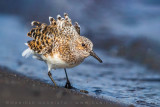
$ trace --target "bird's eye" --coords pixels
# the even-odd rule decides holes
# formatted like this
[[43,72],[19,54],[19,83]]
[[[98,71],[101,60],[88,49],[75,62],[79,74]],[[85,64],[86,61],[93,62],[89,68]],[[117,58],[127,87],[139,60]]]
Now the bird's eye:
[[83,48],[85,45],[83,42],[82,44]]

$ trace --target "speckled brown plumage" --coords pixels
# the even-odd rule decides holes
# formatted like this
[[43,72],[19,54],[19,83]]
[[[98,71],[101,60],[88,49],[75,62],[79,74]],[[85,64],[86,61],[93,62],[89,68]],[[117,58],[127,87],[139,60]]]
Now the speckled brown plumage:
[[31,25],[34,26],[27,35],[33,39],[29,41],[26,44],[29,48],[25,50],[22,54],[22,56],[27,57],[32,54],[34,59],[35,58],[45,62],[48,66],[48,75],[56,87],[56,84],[51,75],[51,69],[64,68],[66,74],[68,85],[69,83],[69,82],[66,71],[66,68],[70,68],[79,65],[86,58],[91,55],[101,62],[103,61],[93,52],[93,43],[87,38],[83,36],[80,36],[80,27],[76,21],[74,26],[72,23],[71,19],[67,16],[69,15],[65,13],[63,18],[59,15],[57,15],[57,20],[51,17],[49,17],[50,24],[49,25],[35,21],[32,22]]
[[45,25],[46,24],[40,24],[42,25],[36,28],[31,29],[31,30],[28,34],[28,36],[33,38],[35,40],[28,41],[28,45],[30,49],[31,49],[35,52],[39,54],[46,54],[51,48],[52,50],[53,43],[55,38],[50,35],[53,34],[54,34],[53,29],[53,27]]
[[[93,46],[92,42],[89,39],[82,36],[80,36],[80,27],[76,21],[74,26],[72,23],[71,19],[67,16],[69,15],[65,13],[63,18],[59,15],[57,15],[57,19],[55,20],[54,18],[50,17],[49,16],[50,25],[49,25],[35,21],[32,22],[31,25],[34,26],[27,35],[32,38],[34,39],[30,41],[28,41],[28,46],[33,52],[34,56],[39,57],[37,58],[43,60],[47,63],[50,63],[55,66],[54,69],[60,63],[62,63],[63,62],[67,64],[62,65],[66,68],[75,66],[81,63],[85,58],[89,56]],[[60,62],[56,61],[55,62],[55,58],[57,60],[58,57],[61,61]]]
[[[44,23],[42,23],[35,21],[32,22],[32,26],[35,26],[35,28],[32,28],[30,32],[27,35],[32,38],[34,39],[30,41],[28,41],[28,45],[30,49],[31,49],[36,53],[38,54],[42,54],[47,57],[48,55],[53,56],[54,53],[60,53],[60,57],[67,62],[70,62],[70,59],[73,63],[74,62],[75,56],[71,54],[70,49],[69,42],[77,36],[79,36],[80,32],[80,28],[77,22],[75,24],[74,29],[73,27],[70,19],[66,13],[65,15],[65,19],[63,19],[59,16],[57,16],[57,21],[53,18],[50,17],[50,25],[48,25]],[[62,25],[59,23],[63,23]]]

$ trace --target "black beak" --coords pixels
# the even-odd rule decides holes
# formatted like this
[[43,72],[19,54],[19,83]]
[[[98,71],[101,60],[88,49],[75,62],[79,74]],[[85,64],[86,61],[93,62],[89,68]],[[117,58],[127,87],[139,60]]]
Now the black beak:
[[104,62],[93,52],[95,51],[91,51],[90,54],[92,56],[96,59],[101,63]]

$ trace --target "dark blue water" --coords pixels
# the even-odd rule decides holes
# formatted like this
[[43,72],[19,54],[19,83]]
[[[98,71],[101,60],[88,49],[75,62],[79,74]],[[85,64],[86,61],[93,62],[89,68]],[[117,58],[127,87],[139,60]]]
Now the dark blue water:
[[[150,107],[151,106],[155,107],[160,106],[160,74],[151,70],[147,69],[147,67],[139,64],[128,61],[126,59],[118,57],[109,56],[107,52],[103,50],[96,49],[95,52],[102,58],[104,63],[100,64],[99,62],[91,57],[87,58],[82,64],[74,68],[67,70],[69,78],[73,86],[79,89],[83,89],[88,91],[89,95],[93,95],[97,97],[104,98],[111,100],[115,100],[119,102],[123,102],[129,104],[133,104],[139,106],[146,106]],[[21,56],[22,51],[27,48],[24,44],[28,39],[26,35],[29,29],[26,25],[21,24],[21,19],[15,16],[11,16],[1,15],[0,18],[1,23],[0,30],[0,44],[1,42],[0,49],[1,52],[0,57],[0,65],[6,66],[18,72],[27,76],[35,79],[39,79],[47,83],[52,83],[49,78],[47,74],[47,66],[42,62],[31,58],[25,59]],[[58,70],[52,71],[53,77],[57,83],[61,86],[65,86],[65,72],[61,69],[56,69]]]

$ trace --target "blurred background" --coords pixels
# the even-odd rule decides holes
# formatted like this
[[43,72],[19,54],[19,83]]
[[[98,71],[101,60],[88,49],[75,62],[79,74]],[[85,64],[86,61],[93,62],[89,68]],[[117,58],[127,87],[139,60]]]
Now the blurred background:
[[[91,58],[86,59],[84,63],[79,66],[68,71],[68,74],[73,85],[77,88],[82,88],[90,92],[88,94],[120,101],[127,103],[135,104],[141,106],[155,106],[160,105],[160,73],[159,75],[160,67],[160,20],[160,0],[75,0],[5,0],[0,0],[0,42],[1,43],[0,48],[1,53],[0,56],[0,66],[4,66],[17,71],[17,72],[35,79],[40,79],[47,83],[51,83],[47,75],[47,68],[44,63],[31,58],[27,59],[22,58],[21,54],[23,50],[28,48],[23,44],[32,38],[27,37],[27,33],[31,28],[30,21],[40,21],[49,24],[48,16],[56,18],[57,14],[63,15],[64,12],[68,13],[73,23],[76,21],[81,25],[81,34],[89,38],[93,41],[95,50],[99,56],[103,59],[104,63],[100,64],[95,60]],[[56,70],[53,74],[59,84],[63,86],[65,83],[65,76],[63,70]]]

